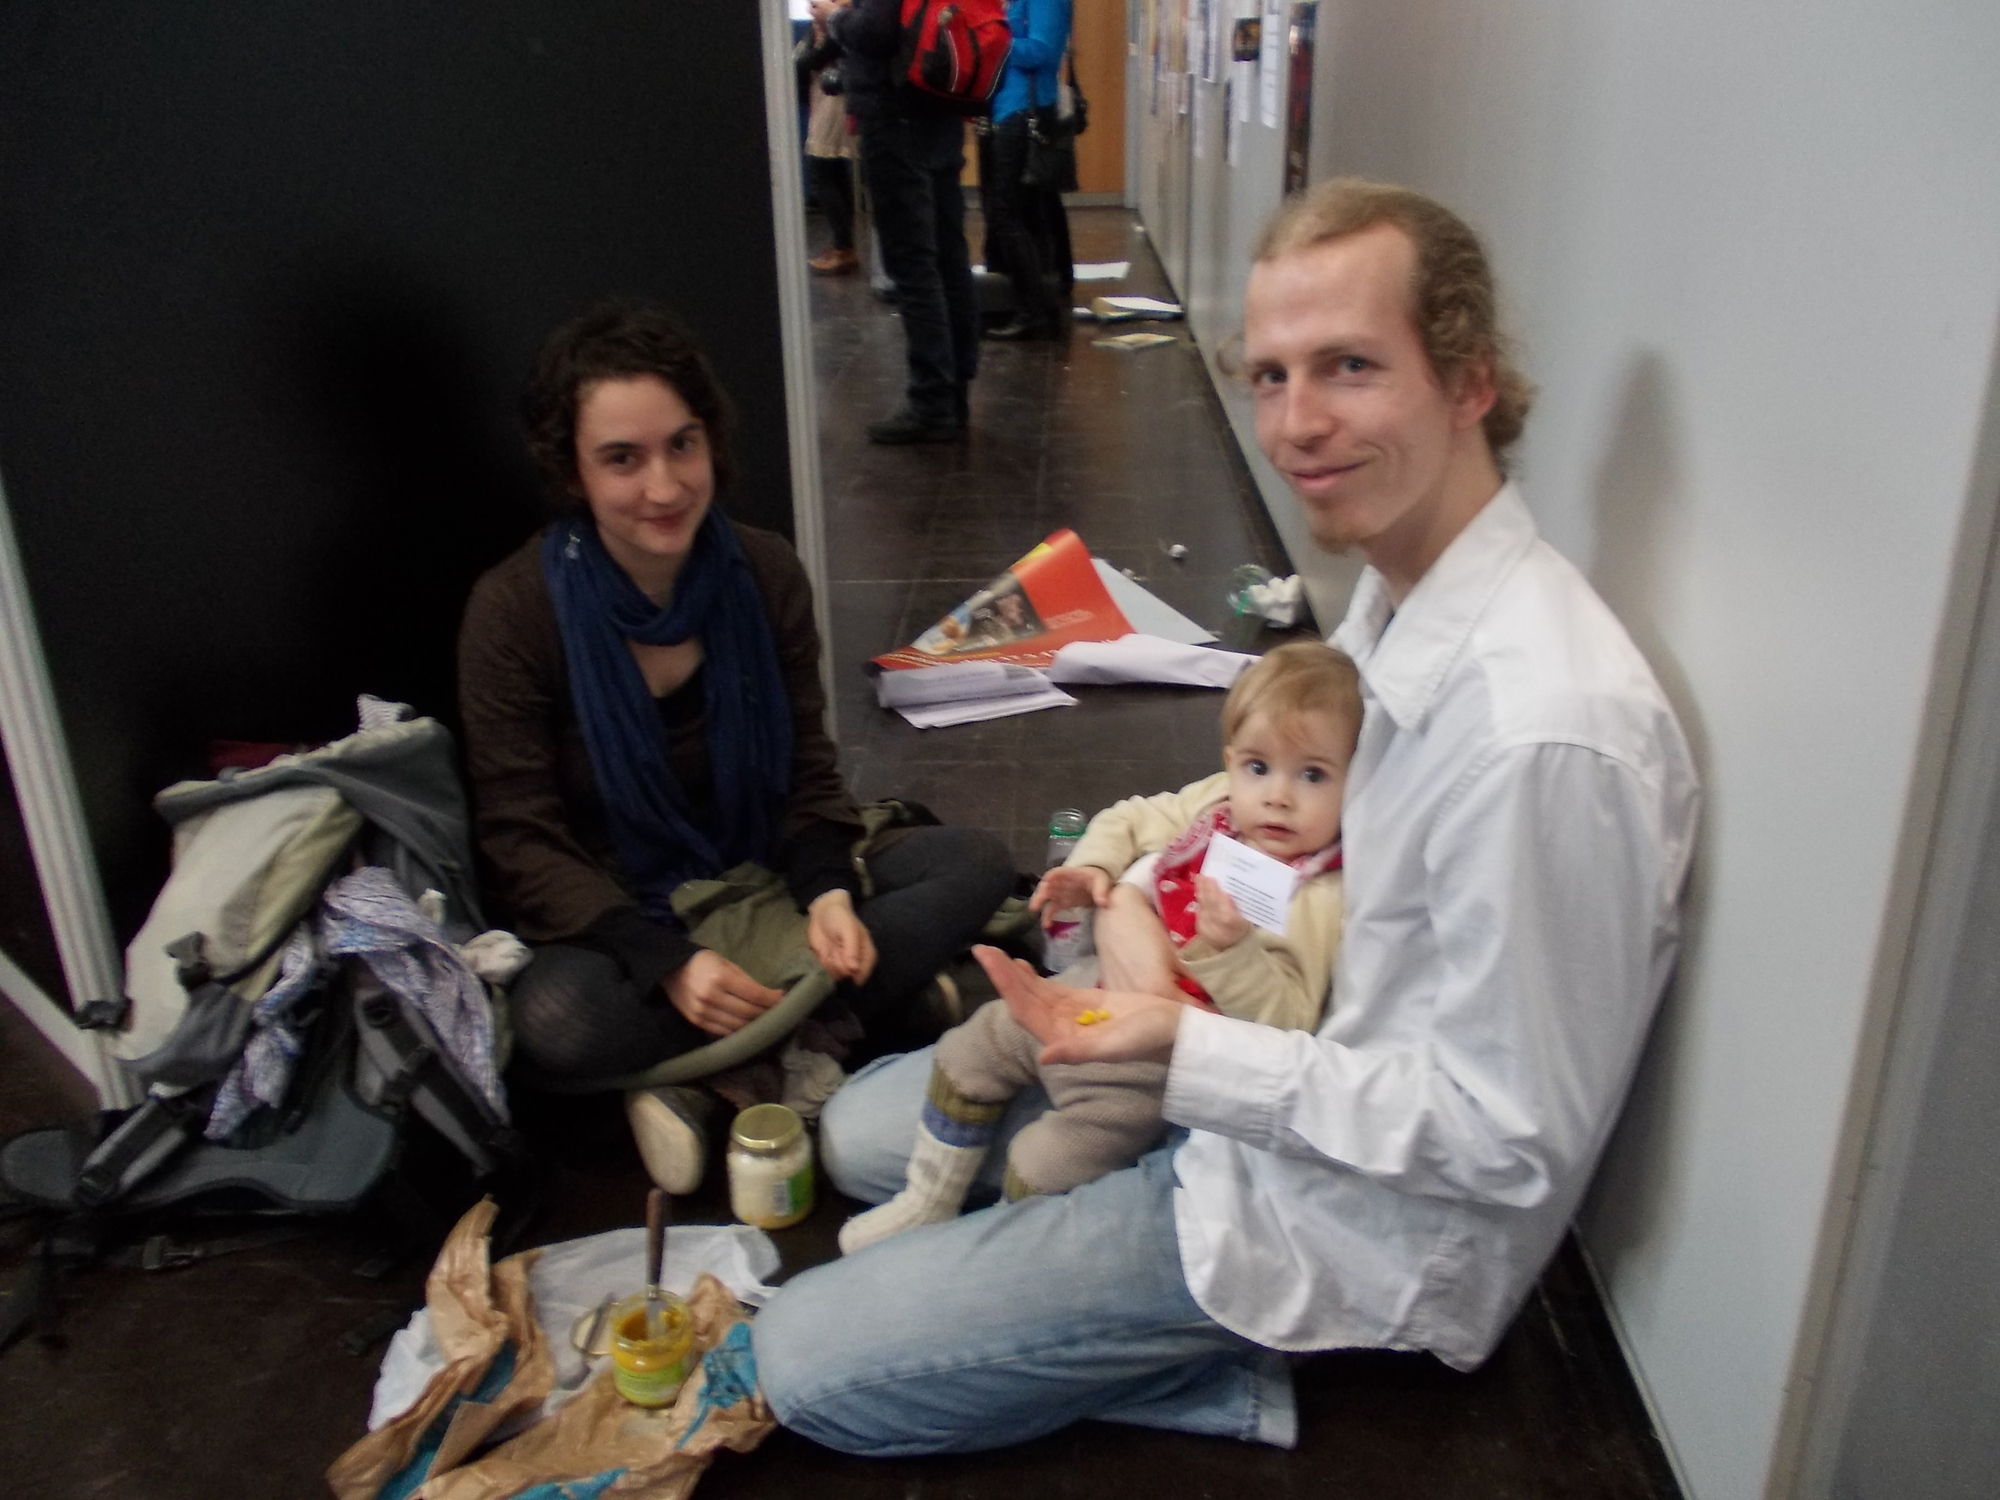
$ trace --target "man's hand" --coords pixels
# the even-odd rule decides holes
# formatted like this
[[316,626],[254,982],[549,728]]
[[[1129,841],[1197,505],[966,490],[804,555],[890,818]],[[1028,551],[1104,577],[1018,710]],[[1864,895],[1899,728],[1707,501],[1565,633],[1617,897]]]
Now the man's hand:
[[730,1035],[780,1001],[784,992],[762,986],[736,965],[715,952],[703,949],[664,981],[671,1004],[700,1030],[719,1037]]
[[812,19],[823,26],[831,15],[838,9],[844,8],[844,0],[811,0],[810,8]]
[[[977,945],[972,951],[1000,993],[1014,1019],[1045,1045],[1038,1060],[1044,1064],[1146,1060],[1170,1062],[1183,1008],[1179,1002],[1151,995],[1071,988],[1043,978],[1027,963],[1009,959],[997,949]],[[1110,1017],[1088,1025],[1078,1025],[1077,1017],[1092,1011],[1108,1011]]]
[[1029,910],[1040,913],[1045,928],[1051,925],[1059,911],[1087,907],[1102,908],[1108,904],[1114,881],[1108,872],[1094,865],[1057,866],[1042,877],[1030,899]]
[[822,893],[808,907],[808,942],[816,959],[833,978],[859,984],[867,981],[877,961],[877,953],[871,934],[855,912],[849,892],[841,888]]
[[1211,877],[1199,874],[1196,878],[1197,934],[1217,950],[1231,948],[1249,934],[1252,924],[1244,917],[1228,893]]

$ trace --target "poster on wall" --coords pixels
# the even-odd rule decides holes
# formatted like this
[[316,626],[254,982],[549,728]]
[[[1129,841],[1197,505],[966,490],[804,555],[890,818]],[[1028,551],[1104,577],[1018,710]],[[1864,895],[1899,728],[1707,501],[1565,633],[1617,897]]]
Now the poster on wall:
[[1192,115],[1193,155],[1198,160],[1207,160],[1211,154],[1215,112],[1213,108],[1215,96],[1214,91],[1206,88],[1193,88]]
[[1293,6],[1288,36],[1289,68],[1285,161],[1285,192],[1288,196],[1303,189],[1307,182],[1313,68],[1318,0],[1298,0]]
[[1261,23],[1255,14],[1257,0],[1237,0],[1238,11],[1249,11],[1233,20],[1231,49],[1232,91],[1234,102],[1234,117],[1238,124],[1247,124],[1251,118],[1257,64],[1261,49],[1260,36]]
[[1263,10],[1260,18],[1259,93],[1259,111],[1261,123],[1268,128],[1275,129],[1279,126],[1282,59],[1285,31],[1283,8],[1285,0],[1262,0]]

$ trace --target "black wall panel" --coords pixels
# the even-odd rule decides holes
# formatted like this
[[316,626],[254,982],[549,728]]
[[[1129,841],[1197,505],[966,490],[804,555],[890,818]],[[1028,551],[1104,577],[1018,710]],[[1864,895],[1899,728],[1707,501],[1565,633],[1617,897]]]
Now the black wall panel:
[[198,771],[211,737],[303,742],[345,733],[364,688],[452,719],[452,636],[469,581],[533,529],[540,511],[513,413],[531,351],[553,323],[604,292],[659,296],[679,306],[702,332],[742,420],[743,477],[727,504],[736,515],[789,532],[790,500],[757,8],[751,4],[550,0],[132,3],[0,5],[0,459],[64,721],[121,939],[135,927],[165,867],[148,797],[173,777]]

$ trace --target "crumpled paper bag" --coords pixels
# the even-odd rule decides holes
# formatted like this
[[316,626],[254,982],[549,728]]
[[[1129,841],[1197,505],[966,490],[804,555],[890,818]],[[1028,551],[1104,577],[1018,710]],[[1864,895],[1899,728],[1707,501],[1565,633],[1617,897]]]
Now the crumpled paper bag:
[[435,1340],[447,1363],[411,1408],[349,1449],[328,1470],[328,1481],[339,1500],[373,1500],[384,1494],[403,1496],[414,1492],[410,1477],[441,1473],[456,1466],[507,1422],[539,1406],[554,1382],[552,1359],[532,1310],[527,1275],[538,1252],[529,1250],[491,1267],[488,1238],[498,1207],[489,1197],[470,1209],[449,1234],[426,1281],[426,1301]]
[[[653,1412],[630,1406],[617,1394],[609,1362],[560,1410],[469,1465],[462,1462],[488,1436],[547,1396],[554,1377],[549,1355],[534,1316],[526,1275],[538,1252],[520,1252],[486,1271],[487,1237],[495,1212],[489,1199],[468,1213],[449,1237],[426,1289],[437,1342],[449,1361],[412,1409],[351,1447],[328,1472],[338,1500],[410,1496],[417,1500],[503,1500],[547,1484],[584,1480],[575,1492],[637,1500],[685,1500],[719,1447],[749,1452],[776,1424],[756,1386],[747,1314],[724,1285],[704,1271],[688,1299],[700,1361],[672,1407]],[[435,1444],[428,1467],[415,1467]],[[471,1397],[451,1409],[454,1398],[469,1391]]]

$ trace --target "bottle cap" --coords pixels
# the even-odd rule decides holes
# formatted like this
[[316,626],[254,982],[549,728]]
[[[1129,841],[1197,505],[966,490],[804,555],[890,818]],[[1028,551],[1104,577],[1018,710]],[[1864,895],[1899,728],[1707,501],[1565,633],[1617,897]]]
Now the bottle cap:
[[731,1133],[733,1141],[749,1151],[774,1152],[784,1149],[799,1137],[803,1130],[803,1122],[796,1112],[783,1104],[767,1103],[752,1106],[742,1111],[736,1116]]

